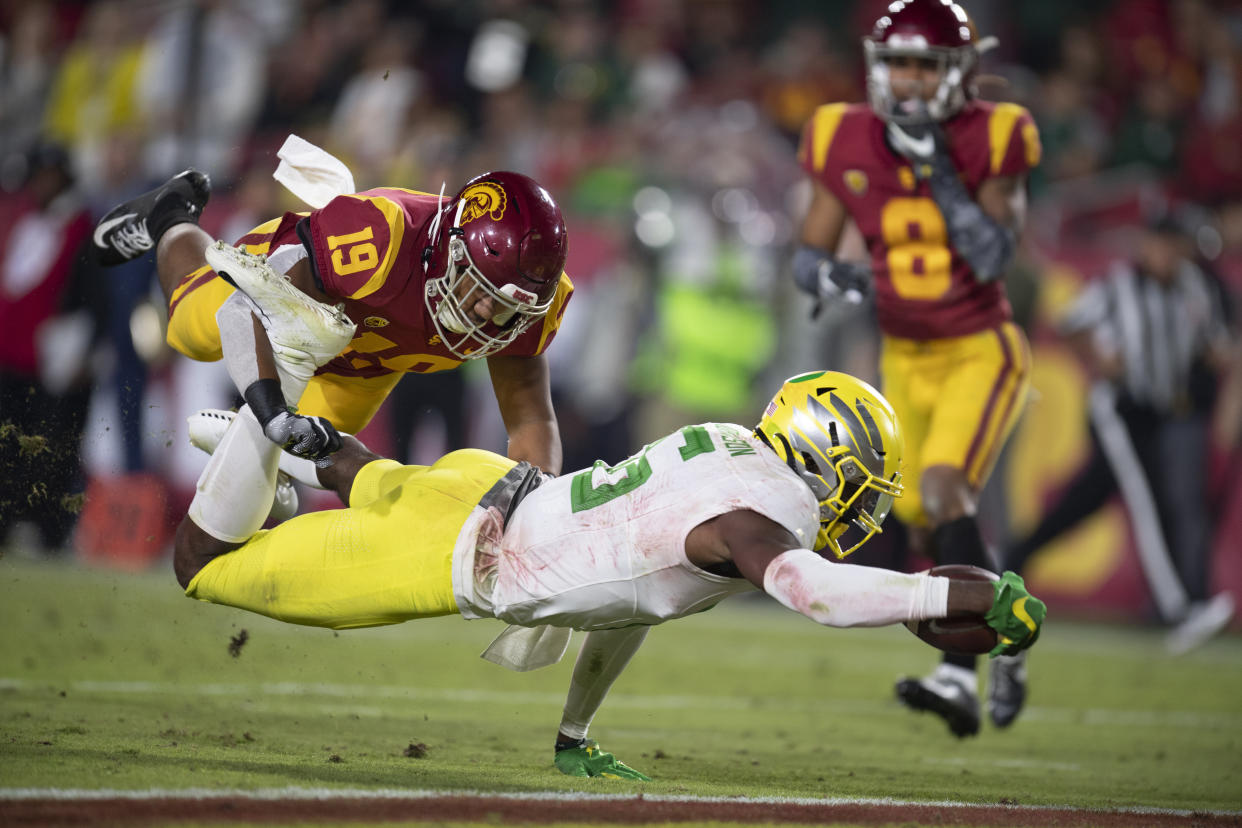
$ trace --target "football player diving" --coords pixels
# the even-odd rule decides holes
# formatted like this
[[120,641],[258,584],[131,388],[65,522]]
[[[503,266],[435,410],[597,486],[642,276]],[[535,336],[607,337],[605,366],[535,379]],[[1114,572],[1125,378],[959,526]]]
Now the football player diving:
[[[554,474],[561,470],[561,446],[544,353],[556,333],[574,286],[564,271],[568,238],[560,209],[547,191],[525,175],[501,171],[476,176],[451,199],[396,187],[337,196],[309,213],[289,212],[254,229],[238,242],[246,253],[261,255],[301,293],[276,292],[264,311],[218,273],[242,252],[214,240],[196,224],[211,193],[208,176],[190,169],[149,192],[112,210],[96,225],[94,249],[102,265],[115,265],[154,251],[160,283],[168,303],[168,344],[193,360],[212,361],[222,358],[263,434],[293,454],[324,462],[342,444],[337,429],[354,433],[366,425],[405,372],[426,373],[456,368],[465,360],[485,358],[509,440],[508,455]],[[335,304],[337,312],[304,314],[297,336],[271,343],[256,314],[285,312],[308,302]],[[283,478],[272,516],[279,518],[296,512],[296,494]],[[284,350],[284,359],[273,363],[272,350]]]
[[[430,466],[404,465],[379,457],[349,435],[327,468],[281,451],[245,413],[203,412],[190,418],[197,445],[213,452],[175,544],[175,575],[189,597],[253,611],[282,621],[340,629],[373,626],[457,613],[467,618],[499,618],[511,625],[489,649],[505,651],[496,661],[520,670],[556,662],[564,652],[572,629],[587,631],[555,739],[554,765],[568,775],[647,779],[588,739],[588,727],[613,683],[646,636],[650,626],[706,610],[726,597],[758,589],[818,623],[843,628],[968,615],[982,616],[997,635],[994,653],[1016,653],[1036,642],[1046,610],[1013,572],[993,582],[903,573],[836,562],[878,533],[894,499],[901,495],[902,436],[892,408],[872,387],[846,374],[816,371],[784,382],[754,429],[713,422],[682,428],[612,468],[599,461],[593,467],[553,479],[528,463],[473,449],[452,452]],[[260,531],[274,489],[277,463],[299,480],[335,490],[348,507],[302,515]],[[265,311],[272,295],[293,289],[260,260],[240,253],[224,272]],[[249,505],[248,535],[229,542],[212,522],[222,514],[216,500]],[[333,311],[304,304],[292,313],[263,314],[269,337],[280,343],[297,336],[298,317]],[[224,488],[244,490],[239,503]]]
[[[882,338],[881,385],[905,433],[907,493],[895,506],[896,515],[911,528],[911,540],[940,564],[990,565],[976,517],[979,494],[1024,406],[1029,384],[1029,346],[1013,319],[1001,279],[1015,254],[1026,211],[1026,178],[1041,154],[1037,128],[1026,110],[1014,104],[978,101],[974,85],[980,54],[993,40],[980,38],[962,8],[949,0],[896,0],[877,21],[864,43],[868,104],[833,103],[819,107],[804,128],[798,156],[814,187],[792,264],[796,284],[819,301],[858,301],[872,294]],[[974,656],[948,655],[927,678],[905,678],[896,685],[897,696],[909,707],[939,714],[957,736],[974,735],[980,727]],[[1025,661],[1020,658],[993,660],[987,708],[996,727],[1007,727],[1018,715],[1026,696]],[[835,255],[847,218],[857,224],[869,252],[869,264],[839,260]]]

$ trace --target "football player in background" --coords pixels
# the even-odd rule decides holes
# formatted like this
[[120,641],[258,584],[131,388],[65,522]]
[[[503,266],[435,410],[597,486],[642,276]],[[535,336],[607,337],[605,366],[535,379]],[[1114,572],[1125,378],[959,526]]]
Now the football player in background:
[[[220,480],[250,492],[251,525],[261,525],[276,477],[271,458],[283,453],[241,413],[201,412],[190,420],[199,445],[213,452],[189,514],[176,533],[175,572],[187,596],[256,612],[288,622],[343,629],[458,613],[467,618],[501,618],[511,625],[489,649],[489,659],[521,670],[559,661],[573,628],[586,631],[555,741],[554,764],[567,775],[648,779],[587,739],[589,725],[614,681],[655,624],[703,611],[731,595],[759,589],[818,623],[833,626],[875,626],[915,620],[979,614],[998,635],[994,653],[1018,652],[1036,642],[1046,611],[1012,572],[993,583],[830,563],[820,553],[842,558],[877,533],[901,487],[902,436],[892,409],[872,387],[846,374],[816,371],[784,382],[754,429],[712,422],[681,429],[612,468],[604,464],[553,479],[530,465],[473,448],[450,453],[431,466],[406,466],[378,457],[349,435],[326,469],[294,457],[288,470],[304,482],[334,489],[349,508],[302,515],[237,542],[226,542],[198,516],[215,514]],[[239,259],[231,273],[242,290],[261,292],[264,279],[253,277],[252,263]],[[272,320],[268,333],[281,339],[284,320]]]
[[[217,243],[196,224],[211,192],[207,176],[190,169],[156,189],[114,209],[97,224],[93,243],[101,263],[112,266],[155,250],[160,283],[169,304],[168,343],[176,350],[197,361],[225,360],[231,375],[266,437],[298,456],[323,461],[341,445],[337,429],[353,433],[365,426],[404,373],[454,369],[465,360],[485,358],[509,440],[508,454],[554,474],[560,472],[561,447],[544,353],[556,333],[574,286],[564,271],[568,239],[561,211],[549,193],[527,176],[511,172],[488,172],[469,181],[451,200],[396,187],[338,196],[310,213],[287,213],[256,228],[238,242],[245,253],[262,255],[303,294],[278,293],[263,312],[216,271],[234,263],[239,252]],[[296,337],[269,341],[270,314],[290,313],[303,323]],[[299,307],[313,300],[337,305],[340,312],[297,316]],[[273,362],[272,349],[283,351],[285,359]]]
[[[977,101],[973,82],[981,53],[991,39],[980,40],[965,12],[949,0],[901,0],[890,5],[864,43],[869,104],[833,103],[819,107],[803,130],[798,159],[813,181],[813,194],[792,266],[797,285],[820,301],[840,299],[856,302],[873,293],[882,340],[882,387],[905,433],[907,494],[896,506],[896,514],[911,528],[912,540],[939,564],[959,563],[987,567],[988,558],[976,519],[977,498],[1024,404],[1029,384],[1030,354],[1024,336],[1013,320],[1001,279],[1016,250],[1026,210],[1026,177],[1041,155],[1037,129],[1027,110],[1014,104]],[[980,720],[974,657],[948,655],[930,676],[899,680],[896,695],[911,708],[939,713],[958,737],[977,734]],[[1020,658],[993,661],[988,708],[994,724],[1005,728],[1017,717],[1025,698],[1025,664]],[[835,253],[848,217],[858,226],[870,253],[870,265],[836,259]]]

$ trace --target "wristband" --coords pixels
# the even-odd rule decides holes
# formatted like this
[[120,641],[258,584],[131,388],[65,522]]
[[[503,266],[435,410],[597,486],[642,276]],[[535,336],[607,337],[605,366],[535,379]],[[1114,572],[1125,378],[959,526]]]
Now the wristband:
[[259,422],[264,428],[280,413],[290,413],[290,408],[286,405],[279,379],[260,379],[251,383],[243,392],[243,397]]

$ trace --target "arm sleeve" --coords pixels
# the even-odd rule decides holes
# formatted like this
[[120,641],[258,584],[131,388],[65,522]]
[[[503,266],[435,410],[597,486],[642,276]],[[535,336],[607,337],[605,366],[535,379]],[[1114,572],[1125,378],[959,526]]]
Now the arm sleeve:
[[[931,174],[928,178],[933,197],[945,218],[949,236],[955,248],[968,263],[978,279],[985,282],[1000,278],[1012,259],[1017,247],[1017,233],[989,217],[967,191],[955,166],[946,154],[941,154],[931,163]],[[987,167],[982,178],[1022,176],[1038,165],[1042,152],[1037,128],[1027,109],[1012,103],[996,104],[988,116],[987,131]]]
[[780,554],[768,565],[764,575],[764,590],[782,604],[822,625],[836,627],[871,627],[947,616],[949,579],[921,574],[907,574],[878,568],[830,562],[808,549],[793,549]]
[[585,639],[576,662],[559,730],[566,735],[578,739],[585,738],[592,720],[612,685],[645,639],[649,626],[637,626],[611,630],[599,630],[590,632]]
[[967,190],[947,153],[942,153],[931,160],[928,182],[934,200],[944,217],[949,237],[955,249],[970,265],[972,272],[979,281],[986,282],[999,278],[1012,259],[1017,247],[1017,235],[1009,228],[1003,226],[988,215]]

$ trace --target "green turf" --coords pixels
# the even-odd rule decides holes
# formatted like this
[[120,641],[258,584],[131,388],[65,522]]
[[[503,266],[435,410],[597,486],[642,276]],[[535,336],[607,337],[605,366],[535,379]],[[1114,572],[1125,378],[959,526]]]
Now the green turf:
[[[554,772],[549,756],[572,660],[536,673],[514,674],[476,658],[500,623],[449,618],[343,633],[297,627],[183,598],[169,574],[129,575],[0,558],[0,788],[144,789],[325,787],[575,791],[758,796],[853,796],[1106,807],[1242,810],[1242,639],[1225,637],[1182,659],[1165,656],[1159,630],[1068,623],[1053,616],[1032,659],[1033,699],[1022,719],[1007,732],[986,727],[978,738],[959,742],[935,718],[902,710],[892,698],[892,681],[904,671],[922,672],[934,663],[934,653],[903,629],[839,631],[821,628],[764,600],[740,600],[654,630],[597,718],[592,733],[604,747],[656,779],[648,784],[569,779]],[[244,628],[250,638],[234,658],[228,644]],[[410,745],[426,745],[423,759],[404,756]]]

